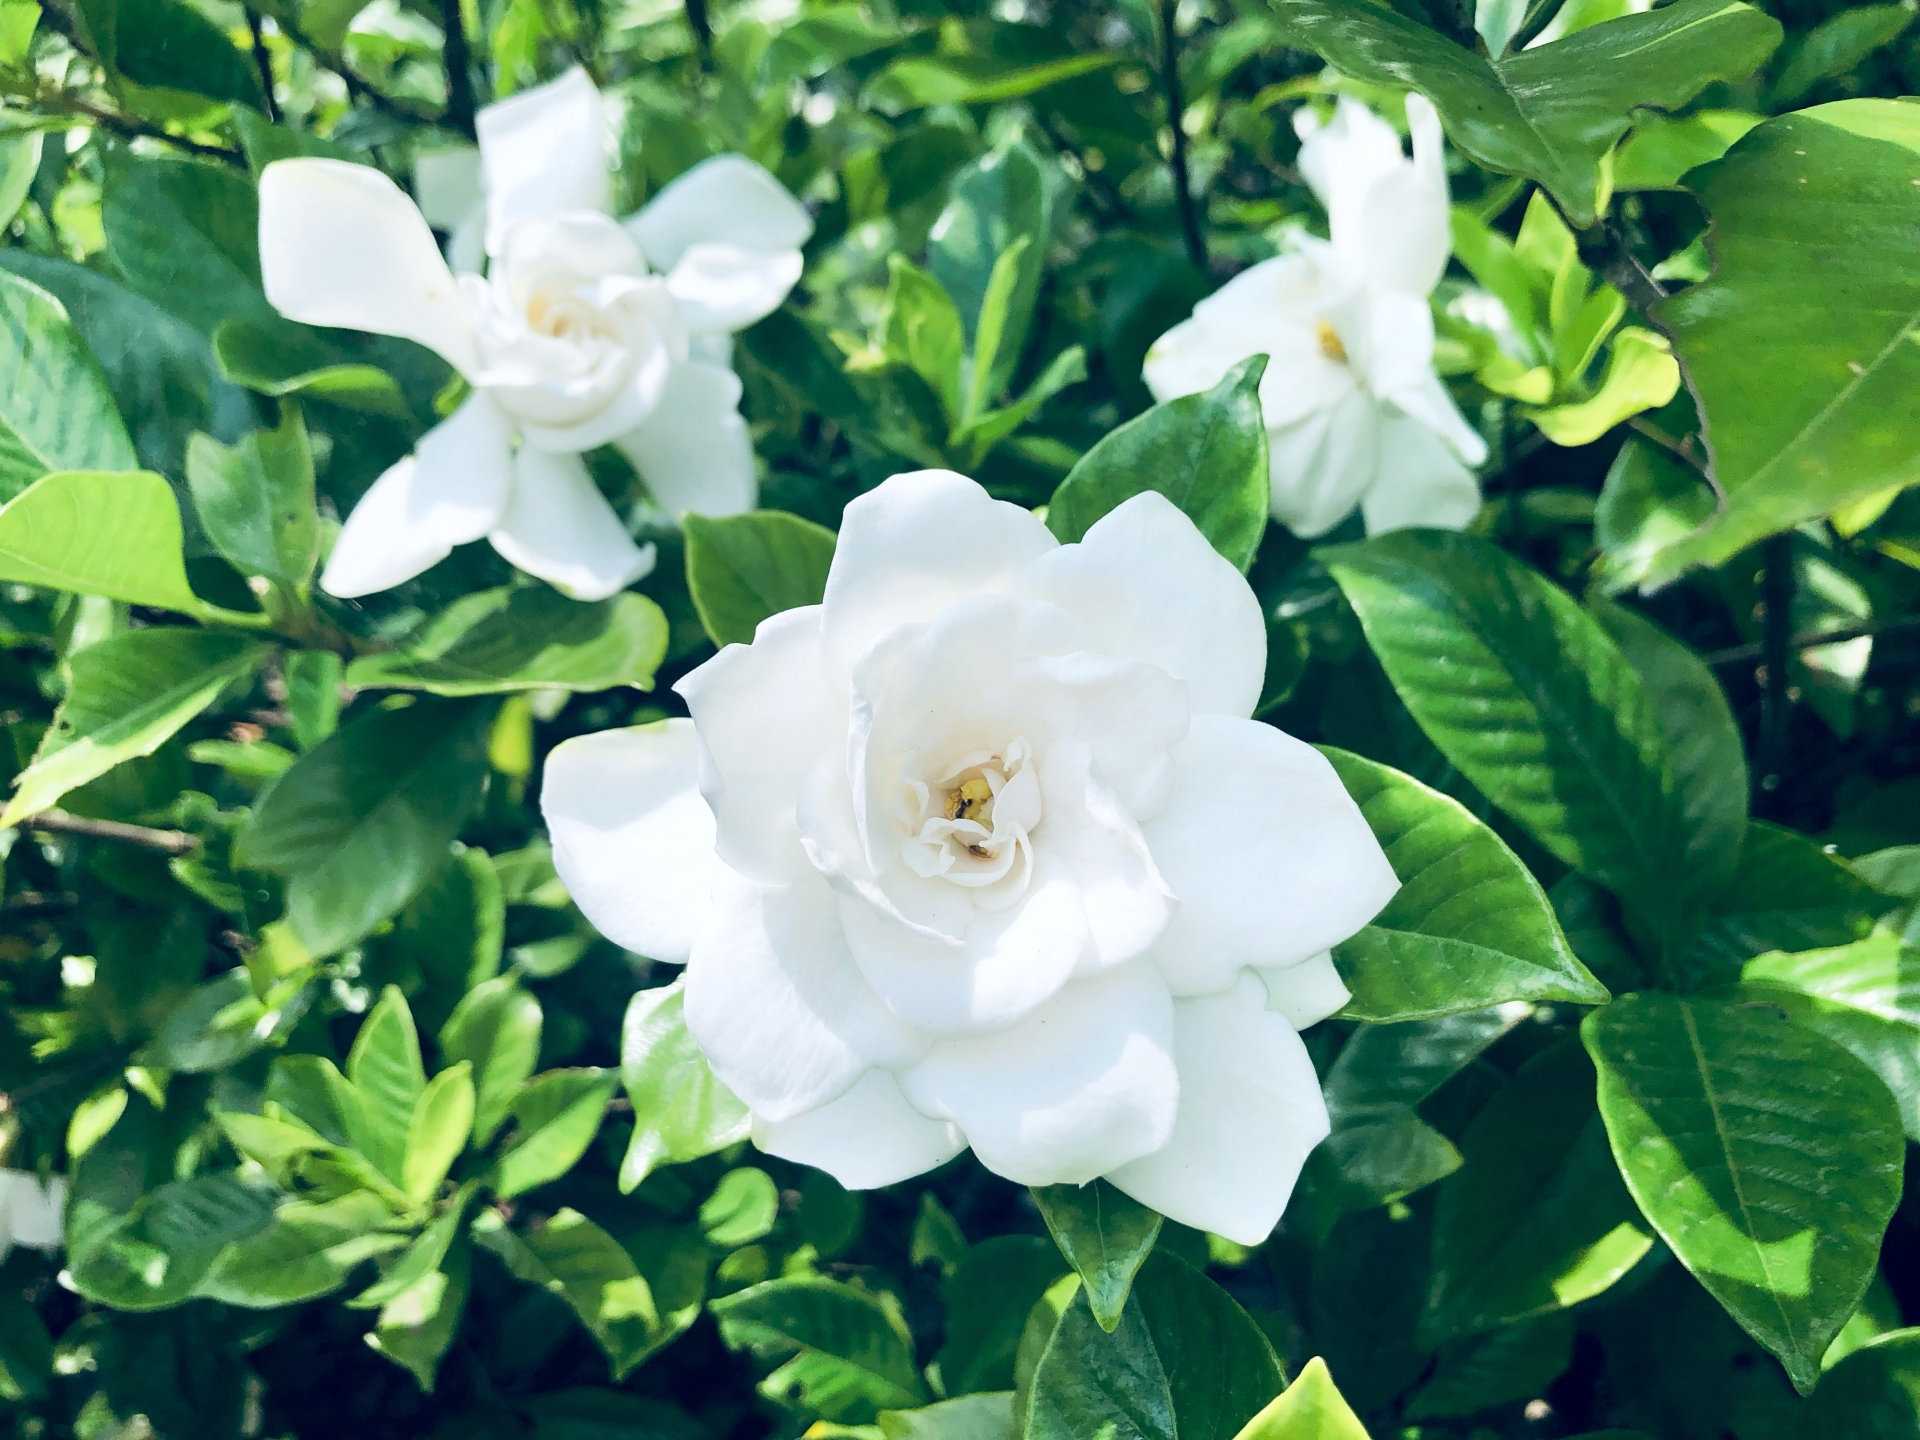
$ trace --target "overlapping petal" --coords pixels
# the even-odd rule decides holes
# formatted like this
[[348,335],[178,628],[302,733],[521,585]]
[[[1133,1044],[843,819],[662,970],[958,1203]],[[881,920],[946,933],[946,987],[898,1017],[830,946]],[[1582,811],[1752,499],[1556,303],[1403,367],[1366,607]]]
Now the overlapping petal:
[[925,1117],[907,1102],[892,1072],[870,1069],[845,1094],[825,1105],[774,1125],[756,1115],[751,1136],[757,1147],[769,1154],[824,1170],[848,1189],[871,1189],[905,1180],[943,1164],[965,1149],[965,1139],[954,1124]]
[[546,219],[570,211],[606,212],[610,208],[611,186],[605,149],[606,119],[601,95],[584,69],[576,68],[553,81],[483,108],[476,118],[487,213],[486,248],[490,256],[500,254],[508,226],[522,219]]
[[674,179],[639,212],[625,222],[643,247],[653,268],[673,272],[691,247],[707,242],[765,255],[798,250],[812,234],[812,220],[805,208],[764,168],[741,155],[721,155],[705,160]]
[[498,552],[517,567],[544,580],[574,599],[593,601],[611,596],[651,570],[656,558],[653,545],[637,546],[615,512],[594,484],[582,459],[576,454],[555,454],[524,443],[514,457],[514,483],[505,513],[488,537]]
[[675,515],[690,513],[717,518],[751,511],[758,497],[752,438],[738,408],[742,384],[729,368],[695,359],[675,365],[657,402],[640,425],[616,438],[617,445],[633,464],[662,508]]

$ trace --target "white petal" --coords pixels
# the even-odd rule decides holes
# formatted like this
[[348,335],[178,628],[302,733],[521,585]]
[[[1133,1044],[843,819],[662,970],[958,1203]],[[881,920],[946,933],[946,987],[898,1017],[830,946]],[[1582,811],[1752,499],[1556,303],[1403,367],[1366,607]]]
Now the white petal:
[[1396,414],[1388,416],[1382,428],[1382,451],[1378,477],[1362,499],[1362,510],[1369,535],[1414,526],[1460,530],[1472,522],[1482,505],[1478,478],[1461,463],[1443,440],[1419,420]]
[[294,158],[268,164],[259,180],[259,245],[263,287],[270,303],[285,316],[305,324],[353,329],[405,338],[427,346],[465,374],[476,369],[472,309],[442,255],[424,216],[392,180],[370,166],[319,158]]
[[1039,519],[1021,507],[992,499],[980,485],[949,470],[927,470],[894,476],[846,506],[824,599],[826,645],[841,664],[850,665],[873,640],[898,626],[931,620],[958,600],[976,594],[1011,594],[1025,565],[1058,544]]
[[1001,1032],[937,1043],[925,1059],[901,1073],[902,1088],[917,1110],[954,1119],[986,1168],[1019,1184],[1083,1183],[1163,1146],[1171,1133],[1179,1095],[1173,1056],[1173,1007],[1163,984],[1148,966],[1126,966],[1072,983],[1020,1023]]
[[952,1123],[927,1118],[908,1104],[893,1073],[870,1069],[851,1089],[834,1101],[775,1125],[755,1116],[752,1137],[757,1147],[770,1155],[823,1169],[849,1190],[871,1189],[899,1182],[941,1166],[965,1148],[965,1139]]
[[667,276],[668,287],[680,305],[690,332],[743,330],[777,309],[800,277],[805,263],[800,249],[766,252],[718,242],[702,242],[689,246]]
[[1315,539],[1334,528],[1352,512],[1377,474],[1381,406],[1368,393],[1355,387],[1335,406],[1268,433],[1272,516],[1304,539]]
[[606,125],[602,98],[585,71],[576,67],[556,80],[481,109],[476,120],[488,214],[486,243],[488,254],[499,254],[505,228],[516,219],[552,219],[567,210],[608,211],[611,189],[606,157]]
[[607,598],[650,571],[655,563],[654,546],[636,546],[613,509],[593,483],[583,460],[576,454],[553,454],[524,443],[515,456],[513,488],[505,515],[488,538],[498,552],[517,567],[544,580],[576,600],[593,601]]
[[728,154],[707,159],[670,182],[644,208],[626,222],[657,270],[672,271],[690,247],[703,242],[727,244],[765,254],[798,250],[811,237],[813,226],[808,212],[767,170],[742,155]]
[[[1163,335],[1149,350],[1143,365],[1143,379],[1156,399],[1163,401],[1213,388],[1232,366],[1254,354],[1267,354],[1271,360],[1260,390],[1270,425],[1327,402],[1317,399],[1301,399],[1296,393],[1302,380],[1314,381],[1316,375],[1295,373],[1302,369],[1327,371],[1312,327],[1333,286],[1347,283],[1311,254],[1285,254],[1248,268],[1196,305],[1193,317]],[[1284,383],[1276,378],[1276,372],[1289,378]]]
[[750,512],[758,496],[751,436],[737,408],[743,386],[731,369],[699,361],[674,365],[659,403],[638,427],[615,442],[635,467],[662,508],[675,515],[690,513],[717,518]]
[[1352,96],[1339,97],[1332,120],[1323,122],[1314,110],[1304,107],[1294,113],[1294,126],[1302,141],[1297,161],[1298,168],[1328,213],[1335,244],[1340,244],[1368,190],[1381,176],[1406,163],[1400,139],[1390,124]]
[[1176,1002],[1173,1012],[1180,1092],[1178,1118],[1170,1141],[1155,1153],[1109,1172],[1106,1178],[1129,1195],[1174,1220],[1245,1245],[1261,1244],[1277,1224],[1309,1153],[1329,1132],[1329,1120],[1314,1067],[1301,1040],[1284,1018],[1264,1008],[1265,995],[1258,981],[1247,975],[1228,994]]
[[1045,821],[1036,849],[1039,857],[1070,874],[1085,914],[1087,941],[1078,969],[1084,975],[1141,957],[1165,929],[1177,902],[1155,865],[1144,836],[1134,818],[1094,767],[1092,750],[1083,740],[1056,741],[1041,765]]
[[574,902],[601,933],[631,951],[668,963],[685,963],[699,931],[712,915],[712,892],[719,876],[714,819],[697,788],[698,742],[691,720],[677,718],[642,727],[603,731],[566,740],[549,754],[542,777],[541,806],[552,840],[554,865]]
[[1373,180],[1359,206],[1356,237],[1361,248],[1361,263],[1370,287],[1404,292],[1422,299],[1431,293],[1444,273],[1451,248],[1450,199],[1444,161],[1441,125],[1431,102],[1415,91],[1406,97],[1406,112],[1414,143],[1414,161],[1399,163]]
[[473,145],[419,152],[414,159],[414,195],[421,213],[432,227],[443,232],[452,232],[478,207],[485,207],[480,151]]
[[11,1245],[50,1250],[58,1248],[63,1242],[63,1215],[66,1187],[64,1177],[52,1177],[44,1186],[36,1173],[6,1168],[0,1171],[0,1256]]
[[1222,379],[1229,368],[1246,356],[1230,353],[1236,347],[1219,337],[1206,321],[1196,316],[1179,323],[1152,343],[1143,360],[1142,379],[1156,401],[1164,402],[1210,389]]
[[508,423],[482,394],[474,394],[450,417],[423,436],[415,452],[387,469],[359,501],[341,529],[319,583],[329,593],[346,599],[398,586],[446,557],[454,546],[479,539],[494,527],[506,509],[512,484],[512,458]]
[[723,870],[716,892],[715,922],[697,937],[686,973],[686,1023],[720,1079],[763,1121],[777,1125],[844,1095],[869,1067],[898,1068],[925,1053],[926,1041],[889,1012],[869,988],[847,951],[831,890],[815,876],[784,887],[764,887]]
[[812,870],[801,848],[796,808],[810,772],[823,755],[845,753],[848,705],[845,681],[833,682],[823,661],[821,637],[822,608],[814,605],[781,612],[760,623],[752,645],[730,645],[675,685],[693,715],[711,764],[702,773],[702,789],[718,820],[718,849],[722,859],[741,873],[775,884]]
[[1155,861],[1180,904],[1153,952],[1175,995],[1215,994],[1233,985],[1242,966],[1289,966],[1346,940],[1374,917],[1398,888],[1398,880],[1368,824],[1324,757],[1312,747],[1264,723],[1197,716],[1188,740],[1175,752],[1176,780],[1167,808],[1143,827]]
[[1283,1016],[1296,1031],[1302,1031],[1336,1013],[1349,1002],[1351,994],[1335,966],[1330,952],[1324,952],[1292,966],[1281,968],[1261,968],[1257,971],[1268,993],[1267,1008]]
[[1082,619],[1106,653],[1141,659],[1186,682],[1192,712],[1248,716],[1257,702],[1264,679],[1267,640],[1258,599],[1233,565],[1222,557],[1179,509],[1155,491],[1131,498],[1099,520],[1079,543],[1043,553],[1028,566],[1017,582],[1022,593],[1057,605]]

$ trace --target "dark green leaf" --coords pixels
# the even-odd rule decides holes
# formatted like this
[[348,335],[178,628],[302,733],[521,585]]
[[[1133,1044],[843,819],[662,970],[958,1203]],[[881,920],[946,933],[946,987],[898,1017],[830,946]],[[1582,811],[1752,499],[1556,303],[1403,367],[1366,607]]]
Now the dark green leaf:
[[1903,1328],[1881,1336],[1848,1355],[1822,1377],[1804,1419],[1805,1435],[1844,1437],[1848,1440],[1905,1440],[1920,1430],[1920,1328]]
[[832,1419],[870,1420],[878,1410],[911,1408],[927,1398],[914,1361],[913,1343],[894,1297],[826,1279],[809,1277],[769,1281],[709,1303],[729,1346],[746,1346],[762,1356],[799,1355],[769,1376],[762,1390],[784,1399],[796,1385],[803,1404]]
[[1570,1316],[1555,1314],[1507,1326],[1442,1348],[1434,1375],[1412,1396],[1405,1411],[1409,1418],[1425,1419],[1470,1415],[1500,1404],[1539,1396],[1567,1367],[1572,1355],[1573,1325]]
[[688,586],[704,627],[717,645],[751,643],[758,623],[785,610],[820,603],[836,543],[831,531],[781,511],[763,511],[722,519],[686,516]]
[[40,287],[12,274],[0,273],[0,500],[10,500],[38,478],[56,470],[132,470],[139,464],[102,369],[82,342],[61,303]]
[[126,79],[149,89],[183,91],[212,100],[259,104],[261,92],[258,72],[228,39],[225,33],[185,0],[116,0],[113,10],[116,16],[111,62]]
[[371,1193],[361,1191],[319,1205],[295,1200],[279,1206],[269,1227],[227,1248],[195,1292],[201,1296],[248,1308],[269,1309],[314,1298],[343,1285],[352,1266],[371,1256],[404,1246],[407,1238],[383,1228],[392,1222],[387,1206]]
[[1032,1195],[1063,1257],[1082,1278],[1091,1312],[1104,1330],[1113,1331],[1118,1324],[1136,1274],[1152,1250],[1162,1227],[1162,1217],[1100,1178],[1082,1186],[1060,1185],[1034,1188]]
[[269,306],[260,287],[257,247],[258,207],[254,184],[240,171],[207,161],[139,155],[117,148],[108,154],[102,211],[109,253],[130,288],[209,337],[225,321],[246,317],[270,325],[286,325]]
[[314,464],[306,429],[297,406],[285,405],[278,428],[254,432],[230,449],[204,435],[195,435],[187,448],[186,468],[189,486],[199,518],[215,548],[245,577],[264,576],[293,596],[303,599],[320,554],[320,523],[315,509]]
[[1830,15],[1797,40],[1772,87],[1767,104],[1776,111],[1793,107],[1823,80],[1840,76],[1855,68],[1873,52],[1897,39],[1912,21],[1914,12],[1899,4],[1854,5]]
[[286,323],[239,319],[222,322],[212,333],[212,350],[221,375],[232,383],[271,397],[299,396],[412,424],[414,417],[395,379],[374,365],[345,359],[312,331]]
[[1029,1311],[1067,1269],[1052,1243],[1038,1236],[1004,1235],[992,1237],[971,1248],[941,1290],[945,1309],[945,1338],[936,1360],[945,1392],[951,1396],[1012,1389],[1016,1354]]
[[1809,949],[1842,945],[1865,934],[1871,916],[1886,908],[1889,903],[1836,856],[1796,832],[1755,820],[1749,824],[1731,885],[1717,898],[1690,950],[1681,958],[1680,978],[1695,983],[1731,980],[1747,959],[1767,951]]

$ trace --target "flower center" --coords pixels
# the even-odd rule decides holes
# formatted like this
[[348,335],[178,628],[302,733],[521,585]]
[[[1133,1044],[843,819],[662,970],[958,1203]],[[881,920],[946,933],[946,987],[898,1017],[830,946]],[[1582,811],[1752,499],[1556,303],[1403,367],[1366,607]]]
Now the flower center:
[[532,332],[565,342],[581,343],[592,340],[614,338],[613,329],[601,313],[577,296],[542,289],[532,296],[525,309],[526,321]]
[[[993,827],[992,815],[994,796],[993,788],[986,779],[976,775],[948,793],[944,809],[947,820],[971,821],[985,828],[991,834]],[[991,852],[985,845],[978,843],[967,843],[964,848],[974,857],[984,859],[991,858]]]
[[993,749],[969,750],[927,766],[909,760],[894,809],[901,826],[901,852],[909,868],[925,878],[942,878],[969,889],[980,904],[990,891],[1010,902],[1023,889],[1031,860],[1030,832],[1042,822],[1039,776],[1027,741],[1016,737]]
[[1323,318],[1315,322],[1315,334],[1322,354],[1332,361],[1343,364],[1348,363],[1349,355],[1337,331],[1330,321]]

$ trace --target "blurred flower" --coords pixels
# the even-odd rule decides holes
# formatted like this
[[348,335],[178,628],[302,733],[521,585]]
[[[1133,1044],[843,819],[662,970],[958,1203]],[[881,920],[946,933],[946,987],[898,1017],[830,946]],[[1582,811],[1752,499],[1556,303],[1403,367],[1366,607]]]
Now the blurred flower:
[[0,1258],[15,1245],[45,1250],[58,1249],[63,1242],[63,1211],[66,1193],[66,1180],[57,1175],[44,1182],[35,1173],[13,1169],[0,1169]]
[[1414,153],[1408,160],[1393,129],[1359,102],[1343,96],[1330,123],[1303,109],[1295,118],[1302,137],[1299,167],[1329,213],[1330,241],[1298,236],[1291,252],[1253,266],[1195,307],[1194,314],[1154,343],[1142,371],[1151,392],[1162,401],[1212,388],[1238,361],[1262,352],[1271,357],[1259,390],[1269,434],[1272,514],[1303,537],[1323,535],[1359,506],[1370,533],[1413,525],[1461,528],[1480,508],[1478,483],[1468,467],[1486,459],[1485,442],[1462,417],[1433,368],[1434,330],[1427,299],[1444,271],[1450,249],[1448,192],[1438,117],[1425,97],[1410,93],[1406,102]]
[[576,738],[552,752],[543,797],[561,878],[596,926],[621,944],[664,961],[687,961],[686,1022],[720,1078],[751,1108],[761,1149],[826,1169],[850,1187],[877,1187],[934,1168],[970,1145],[987,1168],[1022,1184],[1081,1183],[1099,1176],[1180,1221],[1251,1244],[1268,1234],[1328,1121],[1311,1062],[1297,1034],[1347,999],[1327,952],[1370,920],[1398,886],[1384,853],[1326,761],[1309,746],[1251,718],[1266,667],[1262,613],[1244,579],[1162,495],[1135,496],[1065,547],[1034,516],[948,471],[897,476],[848,506],[822,604],[778,614],[679,683],[693,718]]
[[776,309],[799,276],[811,223],[804,209],[763,169],[740,156],[716,156],[678,178],[628,221],[611,219],[602,98],[581,70],[480,112],[477,163],[443,157],[424,171],[423,195],[437,215],[461,208],[463,187],[477,179],[480,223],[455,236],[456,256],[487,274],[451,272],[419,207],[377,169],[308,157],[272,163],[261,175],[260,251],[267,298],[290,319],[410,338],[438,352],[470,382],[470,397],[374,484],[347,520],[320,583],[346,597],[389,588],[425,570],[459,544],[485,537],[511,562],[581,600],[604,598],[652,568],[652,548],[638,548],[592,481],[579,452],[610,443],[622,449],[666,510],[726,516],[753,508],[755,488],[751,442],[737,409],[741,383],[727,366],[730,334]]

